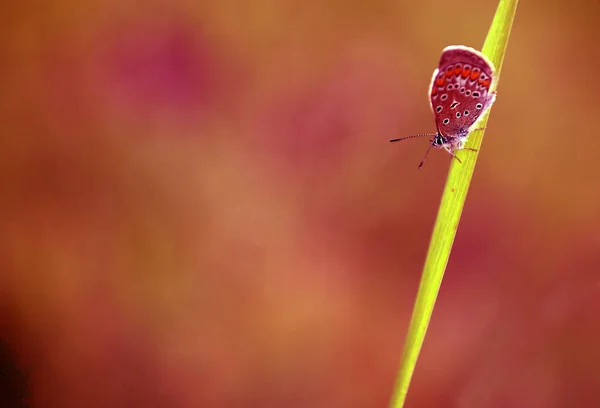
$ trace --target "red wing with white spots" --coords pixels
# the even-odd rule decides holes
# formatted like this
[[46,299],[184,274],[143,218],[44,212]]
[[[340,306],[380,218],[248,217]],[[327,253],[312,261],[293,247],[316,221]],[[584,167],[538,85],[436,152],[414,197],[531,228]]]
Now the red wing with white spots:
[[491,92],[491,87],[495,77],[495,70],[492,63],[481,53],[473,49],[462,46],[451,46],[443,49],[438,69],[435,70],[430,87],[430,102],[439,132],[446,137],[462,137],[467,135],[470,129],[495,100],[495,92]]

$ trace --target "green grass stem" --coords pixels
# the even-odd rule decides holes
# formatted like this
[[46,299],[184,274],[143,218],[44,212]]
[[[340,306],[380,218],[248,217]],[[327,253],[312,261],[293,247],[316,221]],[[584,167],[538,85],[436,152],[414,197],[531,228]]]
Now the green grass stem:
[[[462,161],[452,160],[430,243],[416,300],[406,340],[392,400],[390,406],[394,408],[402,408],[405,402],[409,386],[424,339],[429,323],[455,237],[485,130],[477,130],[470,135],[468,146],[478,150],[477,154],[471,151],[459,151],[458,155]],[[500,0],[496,13],[483,47],[482,52],[495,64],[497,77],[493,91],[497,87],[510,33],[519,0]],[[485,129],[491,109],[484,116],[478,125]],[[499,93],[498,99],[501,103],[502,98]]]

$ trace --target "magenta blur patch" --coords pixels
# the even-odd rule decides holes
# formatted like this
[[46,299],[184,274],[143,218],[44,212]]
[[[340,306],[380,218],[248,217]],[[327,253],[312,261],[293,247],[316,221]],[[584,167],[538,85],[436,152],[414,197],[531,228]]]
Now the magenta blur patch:
[[220,82],[218,78],[219,63],[214,46],[196,29],[184,23],[162,21],[130,24],[116,30],[109,35],[100,63],[106,67],[100,68],[103,73],[105,87],[102,91],[110,100],[122,109],[152,114],[158,111],[186,114],[199,114],[215,100],[219,91]]

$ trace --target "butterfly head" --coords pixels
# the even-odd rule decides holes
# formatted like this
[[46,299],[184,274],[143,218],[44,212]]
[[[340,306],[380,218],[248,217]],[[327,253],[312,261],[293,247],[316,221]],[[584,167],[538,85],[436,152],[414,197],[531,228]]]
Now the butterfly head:
[[432,147],[442,147],[446,142],[446,140],[444,136],[438,131],[430,142]]

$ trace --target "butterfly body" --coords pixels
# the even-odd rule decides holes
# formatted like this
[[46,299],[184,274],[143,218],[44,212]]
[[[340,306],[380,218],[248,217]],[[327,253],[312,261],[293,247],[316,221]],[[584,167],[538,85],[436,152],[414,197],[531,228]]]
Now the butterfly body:
[[[443,148],[456,158],[455,151],[464,149],[469,133],[476,129],[479,120],[495,101],[496,93],[492,90],[495,80],[495,69],[493,63],[484,55],[473,48],[462,46],[448,46],[442,52],[439,63],[433,74],[429,89],[429,99],[437,130],[430,142],[430,147]],[[398,141],[406,138],[392,139],[392,141]],[[416,135],[407,138],[422,136]]]

